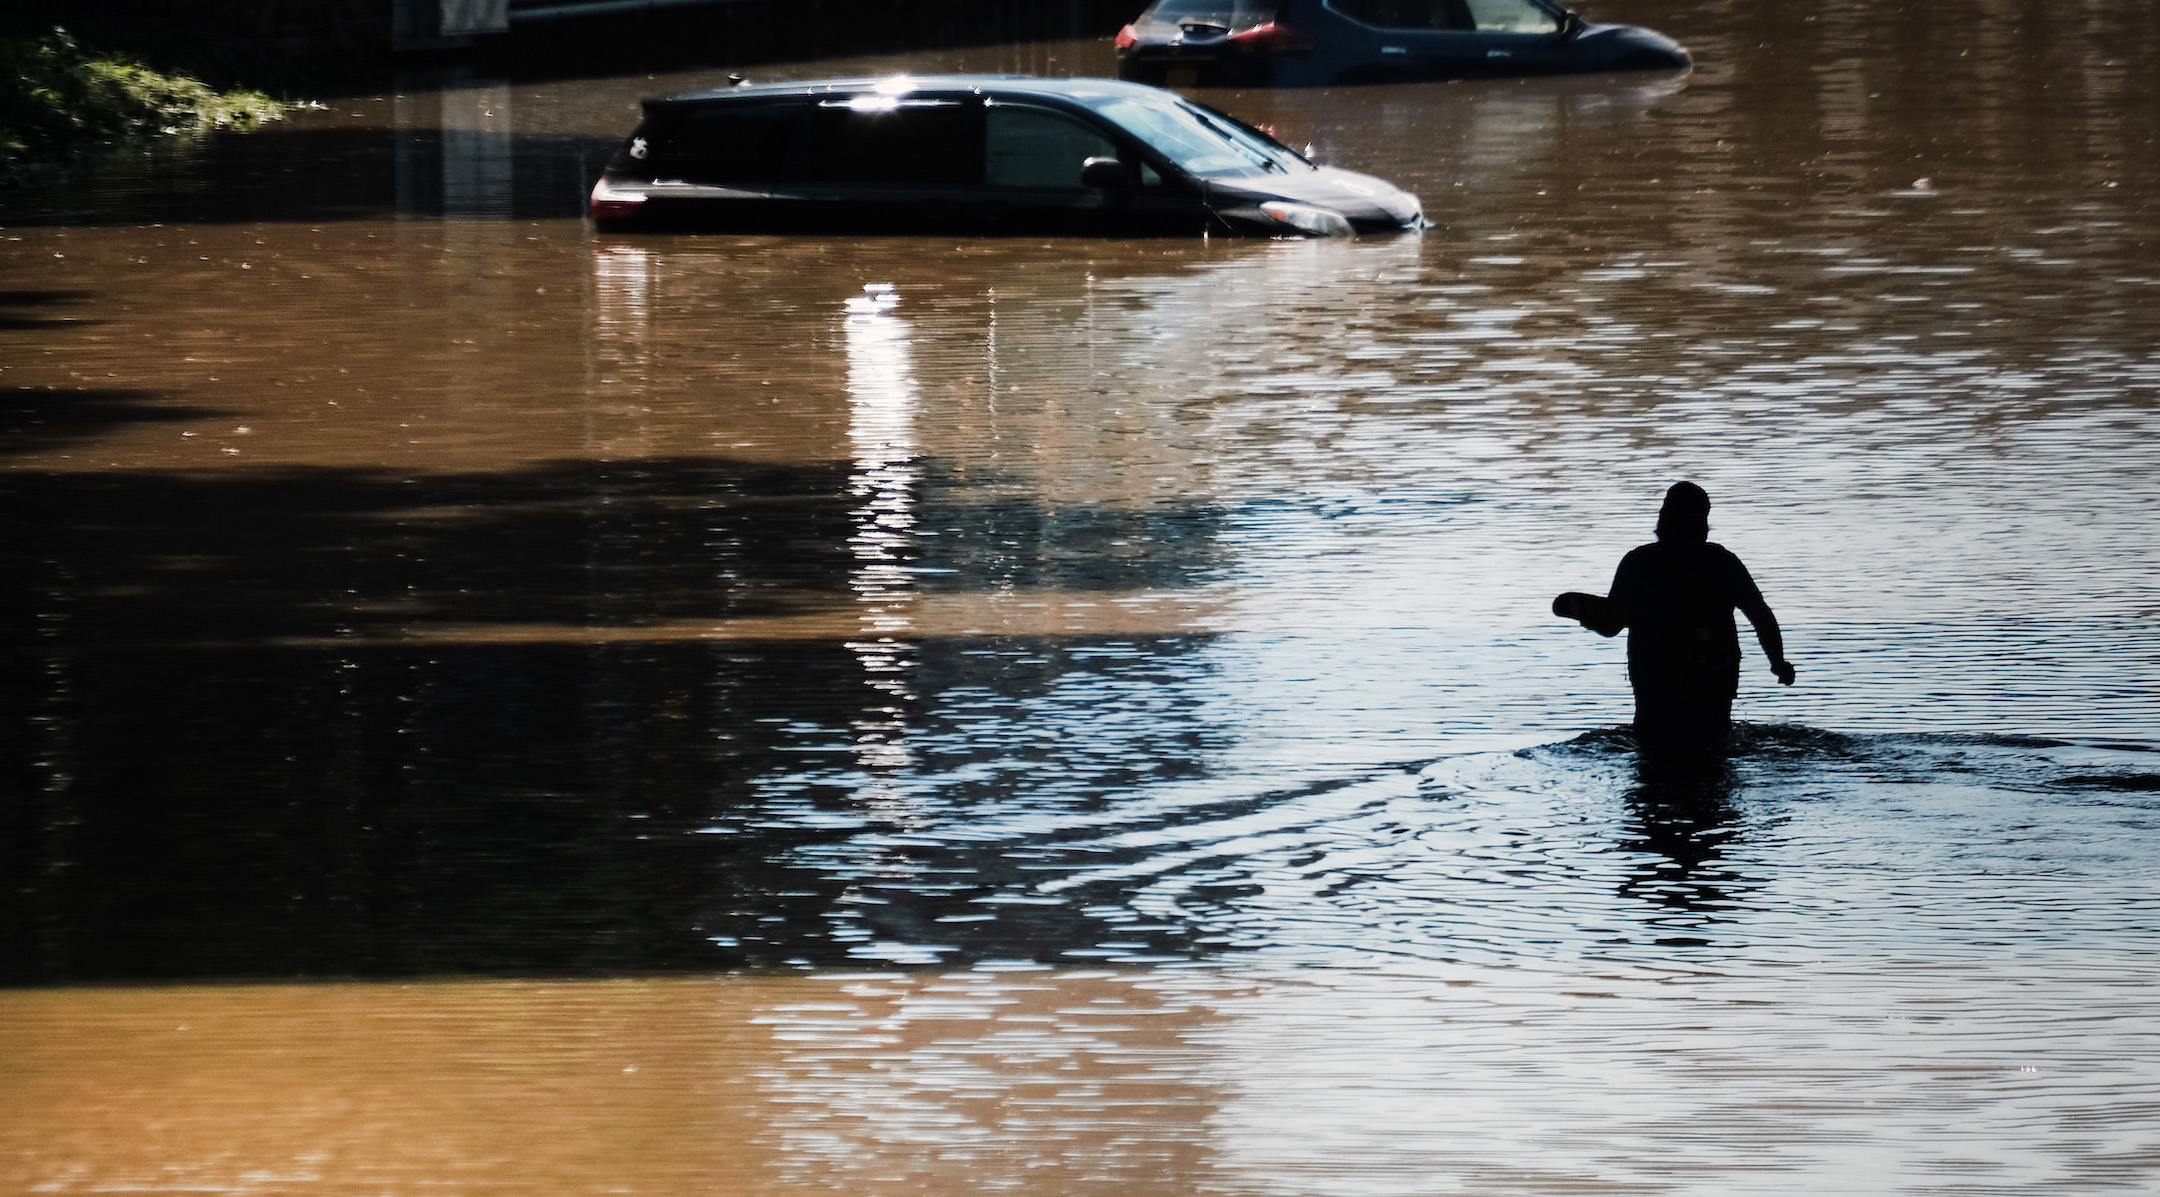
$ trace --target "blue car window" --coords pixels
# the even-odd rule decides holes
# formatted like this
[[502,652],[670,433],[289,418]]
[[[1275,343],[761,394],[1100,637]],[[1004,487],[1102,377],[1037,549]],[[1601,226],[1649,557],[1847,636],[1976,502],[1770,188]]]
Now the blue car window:
[[984,179],[991,186],[1079,189],[1081,168],[1089,157],[1117,157],[1116,148],[1107,138],[1068,117],[1043,110],[997,104],[986,111]]
[[1380,28],[1422,30],[1468,30],[1478,27],[1474,22],[1471,9],[1465,0],[1332,0],[1331,7],[1360,22]]
[[1498,32],[1548,34],[1557,32],[1561,26],[1561,18],[1545,8],[1528,0],[1465,0],[1477,29],[1482,32]]
[[1094,110],[1143,141],[1192,174],[1204,177],[1249,177],[1290,169],[1276,151],[1220,122],[1208,119],[1203,113],[1183,106],[1121,98],[1093,103]]

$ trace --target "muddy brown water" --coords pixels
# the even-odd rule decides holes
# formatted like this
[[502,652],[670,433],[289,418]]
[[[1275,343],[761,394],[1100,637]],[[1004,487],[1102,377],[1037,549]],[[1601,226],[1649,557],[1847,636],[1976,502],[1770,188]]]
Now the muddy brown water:
[[[1694,73],[1201,95],[1294,143],[1416,190],[1439,225],[1421,237],[1339,243],[596,236],[578,217],[583,189],[645,95],[717,83],[720,72],[539,82],[467,78],[328,102],[265,133],[99,167],[0,199],[0,393],[6,396],[0,871],[0,1188],[25,1192],[1998,1193],[2147,1191],[2160,1173],[2152,960],[2160,781],[2160,482],[2156,482],[2160,17],[2133,3],[1766,6],[1708,1],[1594,6],[1687,41]],[[1637,767],[1620,649],[1546,614],[1552,592],[1601,588],[1675,477],[1695,478],[1783,620],[1801,684],[1781,690],[1749,649],[1740,751],[1723,774],[1674,780]],[[1106,73],[1106,45],[1054,42],[756,68],[761,77],[946,69]]]

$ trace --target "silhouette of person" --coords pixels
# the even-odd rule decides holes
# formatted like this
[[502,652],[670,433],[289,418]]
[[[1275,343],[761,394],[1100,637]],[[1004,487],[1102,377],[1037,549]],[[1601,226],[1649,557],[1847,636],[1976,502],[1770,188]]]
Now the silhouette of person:
[[1554,611],[1608,637],[1628,629],[1628,671],[1635,698],[1634,729],[1639,746],[1647,752],[1721,752],[1728,738],[1741,657],[1733,611],[1745,612],[1780,684],[1793,685],[1797,671],[1784,657],[1782,635],[1775,617],[1740,558],[1708,538],[1710,501],[1704,489],[1684,480],[1668,488],[1656,525],[1656,541],[1631,550],[1619,564],[1608,597],[1567,593],[1554,600]]

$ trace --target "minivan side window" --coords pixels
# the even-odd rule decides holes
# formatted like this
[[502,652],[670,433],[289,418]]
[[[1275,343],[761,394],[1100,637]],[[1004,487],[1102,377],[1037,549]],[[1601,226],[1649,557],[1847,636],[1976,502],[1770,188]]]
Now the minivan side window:
[[888,100],[860,97],[821,101],[810,112],[802,158],[796,178],[813,181],[898,185],[971,185],[983,181],[982,107],[958,100]]
[[1081,168],[1089,157],[1119,157],[1117,148],[1106,136],[1070,117],[1045,110],[999,104],[986,109],[983,161],[983,181],[992,186],[1079,190]]

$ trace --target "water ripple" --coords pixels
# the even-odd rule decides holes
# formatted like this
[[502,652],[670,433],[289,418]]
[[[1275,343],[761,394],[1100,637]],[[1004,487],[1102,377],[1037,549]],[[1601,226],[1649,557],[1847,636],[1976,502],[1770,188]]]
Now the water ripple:
[[[1474,753],[1283,789],[1245,789],[1235,774],[1143,786],[1112,806],[1050,796],[977,808],[965,779],[920,778],[909,790],[906,834],[869,830],[797,849],[795,866],[881,896],[858,912],[857,958],[1174,960],[1230,951],[1319,965],[1385,958],[1466,963],[1599,960],[1797,961],[1859,951],[1912,958],[2143,950],[2160,872],[2144,840],[2160,830],[2147,748],[1984,736],[1849,736],[1786,726],[1749,725],[1731,766],[1698,776],[1645,772],[1620,730],[1518,752]],[[938,942],[910,948],[905,926],[936,917]],[[1093,943],[1042,942],[1052,923]]]

